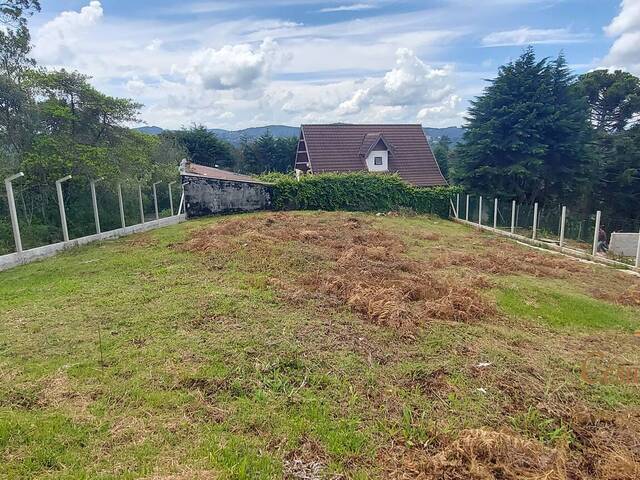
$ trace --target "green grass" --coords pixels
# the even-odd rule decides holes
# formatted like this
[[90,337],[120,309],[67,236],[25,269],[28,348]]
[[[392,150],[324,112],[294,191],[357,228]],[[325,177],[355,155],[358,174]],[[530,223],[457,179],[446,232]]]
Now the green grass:
[[[543,280],[526,277],[504,280],[493,291],[501,313],[519,323],[462,324],[439,320],[408,332],[367,323],[344,308],[327,309],[312,302],[287,303],[269,281],[272,276],[287,276],[287,268],[306,269],[311,264],[286,245],[279,245],[262,268],[248,268],[245,252],[224,264],[177,247],[193,232],[224,218],[195,221],[128,238],[75,249],[51,259],[0,273],[0,478],[141,478],[156,475],[175,475],[190,479],[199,474],[225,479],[282,478],[289,458],[320,462],[326,474],[341,474],[349,478],[385,478],[386,463],[379,457],[393,442],[413,446],[433,445],[464,428],[509,426],[549,444],[571,436],[570,427],[525,406],[512,417],[502,413],[507,401],[495,383],[499,375],[525,368],[527,360],[519,349],[528,342],[543,346],[546,337],[568,329],[580,336],[617,334],[638,328],[638,309],[623,308],[592,298],[555,280],[555,290]],[[377,217],[351,213],[373,220],[379,227],[403,236],[412,258],[431,258],[443,244],[459,245],[471,230],[446,221],[425,217]],[[636,403],[639,395],[622,386],[591,387],[579,384],[574,351],[565,363],[543,368],[547,375],[580,386],[585,402],[616,408],[621,402]],[[474,374],[471,367],[481,360],[494,362],[487,377]],[[340,214],[303,213],[322,223],[333,223]],[[446,242],[429,242],[416,235],[422,232],[438,233]]]
[[554,327],[577,330],[618,329],[631,333],[639,327],[637,309],[622,306],[601,301],[590,297],[561,282],[521,277],[511,279],[507,282],[503,282],[503,286],[497,291],[497,301],[502,310],[516,317],[542,321]]

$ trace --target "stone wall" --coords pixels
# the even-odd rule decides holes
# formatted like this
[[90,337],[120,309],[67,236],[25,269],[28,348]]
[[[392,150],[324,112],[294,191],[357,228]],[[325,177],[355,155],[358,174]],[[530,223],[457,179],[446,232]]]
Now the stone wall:
[[210,215],[253,211],[271,209],[271,187],[265,184],[214,179],[190,176],[182,176],[182,182],[184,187],[186,212],[188,218]]

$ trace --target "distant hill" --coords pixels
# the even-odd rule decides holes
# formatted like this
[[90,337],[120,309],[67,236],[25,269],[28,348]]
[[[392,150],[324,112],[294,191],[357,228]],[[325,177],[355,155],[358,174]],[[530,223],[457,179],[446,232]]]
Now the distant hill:
[[452,127],[439,128],[431,127],[424,127],[423,129],[429,140],[439,140],[441,137],[446,136],[451,140],[453,144],[459,143],[461,141],[464,134],[464,128],[452,126]]
[[164,131],[162,128],[155,126],[141,126],[143,127],[138,127],[133,130],[141,131],[140,132],[152,135],[158,135]]
[[221,129],[210,129],[210,131],[217,135],[221,139],[225,140],[234,145],[239,145],[243,137],[248,140],[252,140],[259,137],[268,131],[275,137],[298,137],[299,133],[299,128],[282,125],[267,125],[269,126],[257,127],[253,127],[240,130],[232,131]]
[[[275,137],[297,137],[299,134],[299,127],[294,127],[283,125],[270,125],[261,127],[253,127],[240,130],[209,129],[220,138],[236,146],[240,144],[242,137],[251,140],[257,138],[268,131]],[[445,135],[449,137],[454,144],[460,142],[464,133],[464,129],[460,127],[447,127],[443,128],[429,127],[423,127],[425,133],[430,140],[438,140]],[[164,130],[156,126],[142,126],[134,129],[154,136],[159,134]]]

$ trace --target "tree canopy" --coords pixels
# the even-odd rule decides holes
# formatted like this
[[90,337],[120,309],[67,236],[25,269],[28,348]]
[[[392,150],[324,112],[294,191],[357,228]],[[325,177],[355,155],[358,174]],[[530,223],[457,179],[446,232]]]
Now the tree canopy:
[[471,191],[517,199],[524,202],[547,201],[564,197],[580,188],[586,180],[584,173],[588,166],[587,141],[590,135],[586,105],[576,88],[575,82],[562,55],[553,60],[536,58],[533,48],[529,48],[516,60],[501,67],[497,76],[477,99],[473,101],[468,113],[464,142],[457,151],[457,161],[454,169],[455,179]]
[[639,118],[640,110],[640,80],[630,73],[617,70],[611,73],[603,69],[590,72],[580,76],[578,86],[581,94],[585,96],[588,102],[591,123],[596,129],[610,133],[621,132],[631,123]]

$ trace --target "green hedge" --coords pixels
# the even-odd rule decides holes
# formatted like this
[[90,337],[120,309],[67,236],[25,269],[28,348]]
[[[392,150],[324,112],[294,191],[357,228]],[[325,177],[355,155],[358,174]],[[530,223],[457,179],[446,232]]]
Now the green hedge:
[[304,176],[298,181],[293,177],[281,174],[269,174],[262,176],[263,180],[273,183],[273,192],[272,205],[275,210],[318,210],[375,211],[389,211],[407,208],[419,213],[433,213],[447,218],[449,211],[449,199],[459,192],[459,187],[441,187],[419,188],[408,185],[397,175],[357,172],[338,174],[320,174]]

